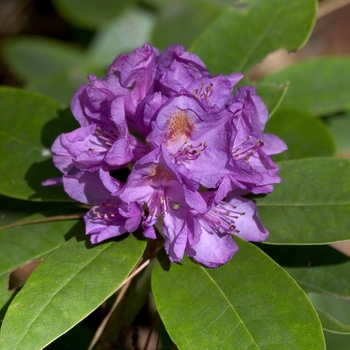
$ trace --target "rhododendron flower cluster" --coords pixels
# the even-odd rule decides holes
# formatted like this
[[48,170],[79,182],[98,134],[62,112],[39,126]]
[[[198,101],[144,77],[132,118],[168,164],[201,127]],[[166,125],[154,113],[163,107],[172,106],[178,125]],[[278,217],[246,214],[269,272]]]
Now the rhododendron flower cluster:
[[47,181],[45,185],[62,183],[69,196],[78,201],[92,205],[85,217],[86,232],[95,243],[141,228],[144,236],[155,240],[157,236],[154,226],[157,222],[162,226],[166,252],[172,262],[179,262],[185,253],[200,263],[210,267],[216,267],[229,261],[238,249],[233,237],[237,236],[250,241],[263,241],[268,235],[258,216],[255,203],[242,196],[250,193],[263,194],[273,191],[272,184],[279,183],[278,167],[270,157],[285,150],[286,146],[277,136],[262,133],[269,115],[267,109],[253,87],[244,86],[234,90],[235,86],[244,76],[240,73],[212,76],[200,58],[196,55],[185,51],[182,46],[172,45],[162,53],[147,43],[129,54],[118,56],[109,68],[107,77],[102,79],[91,75],[88,83],[79,88],[72,99],[71,111],[81,126],[72,132],[60,135],[52,145],[53,161],[63,174],[61,178]]

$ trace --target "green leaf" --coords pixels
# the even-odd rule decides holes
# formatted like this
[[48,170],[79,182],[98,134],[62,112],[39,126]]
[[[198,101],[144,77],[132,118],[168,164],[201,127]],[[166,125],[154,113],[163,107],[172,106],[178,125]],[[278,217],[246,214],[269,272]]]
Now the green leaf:
[[[17,76],[25,81],[25,88],[42,93],[64,103],[69,106],[71,100],[74,93],[80,85],[87,82],[87,77],[89,74],[104,75],[106,66],[105,64],[101,66],[98,61],[90,60],[90,57],[71,45],[48,39],[22,36],[11,40],[5,44],[5,58],[9,66]],[[114,46],[109,43],[112,48]]]
[[180,350],[205,349],[277,349],[283,344],[288,344],[288,349],[324,349],[324,342],[320,323],[316,313],[307,297],[285,271],[252,244],[237,239],[240,249],[230,262],[216,269],[205,268],[185,258],[178,264],[167,266],[165,261],[155,266],[152,277],[152,288],[157,308],[169,334]]
[[[66,242],[67,237],[71,237],[83,229],[81,225],[77,225],[76,219],[71,221],[60,221],[37,224],[13,227],[0,231],[0,247],[1,251],[0,268],[0,320],[6,310],[5,304],[9,301],[14,291],[8,291],[9,274],[14,270],[32,260],[42,258]],[[35,219],[42,218],[42,216],[35,215],[26,217],[24,221],[29,221]]]
[[288,84],[283,84],[279,85],[275,84],[259,84],[256,86],[257,90],[257,94],[260,96],[267,107],[269,112],[269,116],[271,117],[275,112],[278,108],[284,97],[288,89]]
[[85,59],[93,65],[104,67],[108,67],[119,54],[129,52],[137,47],[141,47],[144,43],[150,41],[151,32],[154,25],[155,18],[147,11],[135,8],[130,8],[121,16],[100,28],[92,40],[86,53]]
[[311,293],[309,297],[317,311],[322,324],[323,329],[333,333],[344,334],[350,334],[350,302],[346,300],[341,300],[330,296]]
[[54,0],[53,3],[56,9],[63,18],[72,24],[81,27],[89,29],[94,29],[104,25],[105,23],[110,21],[114,18],[121,14],[123,10],[127,7],[130,1],[126,0],[110,1],[112,0],[91,0],[87,1],[83,0]]
[[39,94],[17,89],[1,87],[0,92],[0,174],[1,179],[0,186],[0,193],[7,196],[21,199],[42,200],[70,200],[60,186],[46,187],[41,186],[42,181],[62,175],[53,166],[50,149],[53,142],[57,136],[67,128],[68,130],[75,121],[71,114],[60,112],[61,106],[57,101]]
[[[253,0],[245,0],[239,3],[228,6],[214,22],[208,23],[207,27],[191,46],[191,50],[200,56],[213,74],[226,74],[234,71],[247,72],[251,67],[264,59],[266,55],[280,48],[284,48],[291,52],[304,45],[308,38],[314,25],[316,14],[316,0],[299,0],[289,1],[273,0],[269,1]],[[291,28],[298,28],[298,30],[291,30]]]
[[159,49],[163,50],[168,46],[174,44],[180,44],[187,47],[203,32],[205,28],[219,16],[220,16],[225,8],[219,7],[217,3],[213,4],[207,1],[179,0],[174,1],[167,1],[166,6],[162,6],[159,17],[153,32],[152,41]]
[[289,80],[290,86],[287,94],[281,105],[281,106],[301,109],[317,115],[325,115],[341,111],[350,109],[350,98],[349,94],[350,86],[350,58],[344,57],[335,57],[331,58],[320,58],[312,59],[295,64],[262,80],[264,82],[284,83]]
[[[314,305],[315,308],[317,312],[323,327],[324,331],[327,331],[333,333],[348,335],[350,335],[350,324],[345,324],[341,322],[337,319],[331,314],[321,309]],[[334,299],[336,300],[332,300],[332,307],[333,309],[335,305],[336,307],[337,302],[342,302],[341,304],[345,302],[340,300]],[[343,305],[337,305],[342,308],[340,310],[344,311],[348,312],[349,307],[348,307],[344,310]]]
[[349,261],[339,264],[324,266],[319,266],[307,268],[288,268],[287,271],[307,293],[327,294],[350,301],[350,262]]
[[103,69],[100,70],[95,68],[93,69],[90,67],[83,65],[82,61],[80,67],[72,67],[64,71],[58,72],[58,73],[39,78],[32,79],[24,86],[28,89],[44,94],[53,98],[65,104],[65,106],[69,106],[73,96],[76,90],[83,84],[88,82],[87,77],[90,74],[96,73],[101,76],[104,74]]
[[63,71],[74,66],[80,66],[82,59],[82,51],[71,45],[55,40],[45,38],[21,36],[10,40],[4,44],[4,57],[7,63],[14,73],[21,79],[26,80],[30,80],[34,78],[40,78]]
[[254,243],[272,259],[281,266],[286,267],[306,267],[337,264],[349,261],[350,258],[332,247],[328,245],[276,245],[260,243]]
[[132,235],[123,240],[97,245],[93,247],[86,243],[85,239],[78,241],[74,238],[48,256],[31,275],[23,288],[13,300],[3,322],[0,339],[0,348],[9,350],[14,349],[41,349],[71,328],[88,315],[109,297],[112,295],[129,274],[139,260],[145,248],[145,242],[136,240]]
[[350,224],[350,160],[326,158],[312,158],[280,162],[280,175],[283,180],[282,184],[276,185],[272,193],[256,199],[259,209],[259,215],[264,225],[270,232],[267,243],[278,244],[323,244],[350,239],[350,234],[349,230]]
[[333,333],[325,332],[325,336],[327,349],[332,350],[344,350],[344,344],[349,344],[350,342],[350,337],[346,335],[341,334],[337,334]]
[[333,156],[335,153],[335,143],[332,134],[323,121],[306,112],[294,109],[279,108],[272,118],[270,118],[266,125],[265,132],[274,134],[280,137],[288,146],[288,150],[274,157],[275,161],[312,157],[318,157]]
[[346,112],[339,115],[335,115],[328,118],[326,118],[329,127],[335,139],[337,154],[341,157],[350,158],[350,136],[349,138],[350,130],[350,112]]

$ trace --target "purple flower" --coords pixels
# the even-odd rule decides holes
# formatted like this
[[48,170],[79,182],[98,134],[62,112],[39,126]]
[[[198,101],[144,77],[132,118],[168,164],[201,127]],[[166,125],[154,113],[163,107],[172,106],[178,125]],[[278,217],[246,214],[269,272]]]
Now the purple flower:
[[256,90],[251,87],[241,87],[230,99],[230,104],[228,108],[229,113],[225,112],[225,118],[228,118],[226,128],[230,135],[229,148],[231,152],[227,174],[223,181],[230,179],[232,186],[237,186],[250,192],[257,193],[267,193],[273,190],[272,184],[281,182],[280,178],[277,174],[279,169],[277,165],[273,162],[270,156],[285,151],[287,148],[284,142],[274,135],[263,134],[264,127],[268,119],[268,112],[266,107],[260,97],[256,95]]
[[86,234],[90,236],[91,243],[97,243],[120,235],[127,232],[133,232],[139,227],[141,219],[142,211],[141,207],[135,203],[128,205],[122,202],[116,198],[114,201],[108,202],[103,202],[100,206],[95,206],[87,212],[84,218],[86,229]]
[[[276,136],[263,133],[269,112],[253,87],[242,87],[233,92],[236,85],[243,75],[239,73],[211,76],[203,61],[197,55],[185,51],[184,47],[174,44],[160,54],[157,49],[147,43],[128,54],[118,56],[111,65],[105,78],[89,77],[89,82],[78,89],[72,100],[71,109],[80,126],[77,130],[58,136],[52,147],[53,159],[56,166],[63,174],[61,178],[46,180],[45,185],[61,184],[69,196],[78,201],[92,206],[84,218],[86,229],[92,243],[97,243],[141,228],[144,236],[151,239],[157,239],[155,227],[159,228],[165,240],[165,249],[172,262],[180,262],[184,253],[205,266],[216,267],[229,261],[238,249],[234,241],[234,235],[249,241],[263,241],[268,235],[258,216],[254,202],[242,196],[251,193],[257,194],[271,192],[275,183],[279,183],[278,167],[270,157],[285,150],[287,146]],[[122,178],[119,172],[127,170],[128,178]]]
[[118,56],[109,68],[108,74],[118,77],[120,84],[125,90],[125,111],[131,128],[143,134],[143,130],[139,126],[139,120],[135,115],[136,109],[140,102],[148,95],[154,92],[154,88],[157,65],[157,60],[160,52],[154,47],[147,43],[140,48],[135,49],[134,51],[127,55],[122,55]]
[[131,161],[135,161],[147,153],[148,149],[142,142],[130,134],[126,122],[124,112],[124,100],[123,96],[117,96],[109,103],[110,107],[110,111],[95,116],[95,122],[77,129],[67,134],[62,134],[57,138],[52,147],[53,156],[53,160],[56,166],[65,176],[74,169],[81,171],[95,171],[99,169],[101,165],[106,164],[110,170],[119,168]]
[[158,72],[159,86],[161,92],[169,97],[173,97],[180,93],[192,94],[202,103],[204,108],[208,111],[213,109],[217,112],[225,107],[230,98],[231,93],[237,82],[243,78],[243,74],[239,73],[235,73],[225,76],[221,75],[211,76],[205,65],[200,58],[196,55],[185,51],[184,47],[178,45],[171,46],[161,54],[159,58]]
[[214,200],[214,197],[218,197],[212,192],[207,192],[203,194],[207,201],[213,203],[211,208],[204,214],[199,214],[192,211],[191,216],[187,219],[193,221],[187,225],[193,229],[189,231],[188,244],[186,248],[186,252],[188,256],[192,256],[195,260],[209,267],[216,267],[229,261],[238,250],[238,246],[234,242],[233,235],[243,238],[243,240],[260,242],[266,239],[268,235],[268,231],[263,226],[257,214],[257,209],[255,205],[252,201],[236,195],[233,192],[222,201]]
[[170,158],[164,150],[160,147],[155,150],[136,162],[125,186],[123,191],[120,195],[121,200],[129,204],[136,203],[142,206],[146,205],[147,213],[141,225],[145,236],[151,238],[156,238],[154,225],[162,216],[163,224],[163,234],[165,237],[165,248],[169,256],[172,261],[180,261],[183,255],[187,242],[187,232],[185,226],[185,219],[189,210],[193,209],[199,212],[205,212],[207,207],[206,203],[195,187],[189,188],[183,182],[172,163]]
[[224,128],[224,123],[218,123],[216,115],[207,113],[197,99],[192,95],[178,95],[168,100],[159,110],[155,119],[152,132],[148,135],[147,140],[156,147],[163,145],[170,155],[178,171],[186,178],[191,179],[206,187],[211,188],[216,187],[221,178],[225,173],[225,166],[228,161],[228,135]]
[[172,45],[167,48],[159,57],[157,69],[157,79],[159,82],[159,90],[166,95],[171,95],[178,92],[186,86],[188,86],[195,80],[199,78],[210,76],[210,73],[201,59],[197,55],[185,51],[184,47],[179,45]]

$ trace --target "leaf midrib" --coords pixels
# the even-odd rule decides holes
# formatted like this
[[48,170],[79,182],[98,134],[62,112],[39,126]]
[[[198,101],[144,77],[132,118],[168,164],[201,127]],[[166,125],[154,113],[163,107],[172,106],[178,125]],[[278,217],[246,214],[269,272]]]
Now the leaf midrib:
[[258,350],[259,347],[250,331],[249,330],[246,326],[245,324],[233,305],[226,296],[222,289],[220,287],[216,282],[205,269],[204,267],[201,267],[201,269],[204,273],[210,280],[213,283],[220,293],[224,298],[228,304],[229,306],[238,318],[240,322],[250,337],[252,341]]
[[88,263],[83,266],[70,278],[63,284],[61,284],[55,293],[51,295],[49,300],[36,316],[29,325],[26,330],[23,334],[21,338],[19,340],[17,344],[19,345],[28,333],[28,332],[32,326],[39,317],[46,309],[46,308],[52,301],[55,296],[60,292],[79,274],[87,267],[88,267],[93,260],[94,260],[107,249],[108,249],[110,245],[106,245],[103,249],[98,252],[95,256],[90,259]]

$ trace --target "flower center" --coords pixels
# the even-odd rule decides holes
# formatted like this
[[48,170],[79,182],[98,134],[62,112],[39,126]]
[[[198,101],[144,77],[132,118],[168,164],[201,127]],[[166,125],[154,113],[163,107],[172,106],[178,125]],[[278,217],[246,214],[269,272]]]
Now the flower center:
[[143,181],[151,182],[151,186],[153,187],[153,192],[149,200],[144,203],[148,206],[149,217],[148,221],[158,218],[158,216],[170,213],[169,212],[169,209],[177,210],[181,208],[182,203],[178,202],[174,202],[169,195],[169,182],[177,179],[172,172],[167,168],[159,164],[157,164],[150,167],[148,174],[143,177]]
[[166,128],[165,133],[165,137],[164,141],[166,145],[178,143],[182,143],[186,142],[193,132],[195,128],[194,123],[192,119],[187,113],[187,112],[182,110],[178,110],[177,112],[168,119]]
[[163,182],[168,182],[172,180],[175,180],[175,177],[173,173],[168,169],[159,164],[155,164],[157,165],[152,165],[149,169],[148,174],[143,176],[143,180],[148,182],[152,182],[152,185],[157,186],[155,187],[162,186]]

